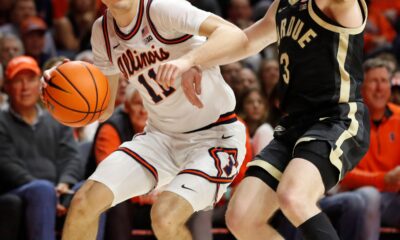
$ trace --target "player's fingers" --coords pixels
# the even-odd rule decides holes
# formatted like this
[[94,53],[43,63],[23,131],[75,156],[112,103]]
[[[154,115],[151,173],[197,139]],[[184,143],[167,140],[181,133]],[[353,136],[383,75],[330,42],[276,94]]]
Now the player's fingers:
[[198,74],[197,72],[194,77],[194,81],[196,93],[198,95],[202,94],[201,93],[201,86],[202,74],[198,72]]
[[162,84],[161,75],[163,74],[165,66],[165,64],[161,64],[158,69],[157,71],[156,78],[156,82],[159,82],[157,83]]
[[170,86],[174,86],[175,81],[178,77],[179,73],[179,69],[178,68],[174,68],[173,72],[172,70],[171,79]]
[[176,72],[176,67],[173,65],[172,64],[169,68],[167,74],[166,72],[165,81],[167,89],[168,89],[172,86],[173,78],[172,80],[175,70]]
[[193,82],[194,81],[185,81],[183,89],[185,93],[185,94],[189,100],[192,104],[193,105],[199,108],[202,108],[203,106],[202,102],[201,101],[196,94],[195,89]]
[[158,78],[159,77],[158,81],[164,88],[166,84],[166,82],[165,84],[166,80],[166,76],[169,70],[170,66],[169,64],[163,64],[161,68],[161,72],[159,68],[159,70],[157,74]]

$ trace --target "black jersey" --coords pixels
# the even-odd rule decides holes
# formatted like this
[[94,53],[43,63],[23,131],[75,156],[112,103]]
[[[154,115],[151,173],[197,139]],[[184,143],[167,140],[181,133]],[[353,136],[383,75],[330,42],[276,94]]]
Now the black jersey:
[[367,7],[364,0],[359,0],[364,20],[362,26],[355,28],[344,28],[324,15],[313,0],[281,0],[276,13],[276,22],[278,37],[280,69],[281,75],[278,87],[282,96],[281,103],[282,110],[290,115],[317,111],[336,106],[341,103],[345,103],[362,101],[360,90],[360,86],[363,80],[362,62],[363,58],[363,33],[367,16]]

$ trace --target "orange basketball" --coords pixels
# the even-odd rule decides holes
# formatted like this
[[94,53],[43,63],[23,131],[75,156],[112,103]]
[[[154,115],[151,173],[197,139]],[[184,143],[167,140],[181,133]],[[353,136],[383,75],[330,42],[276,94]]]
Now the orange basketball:
[[81,127],[96,121],[107,107],[110,99],[110,92],[107,78],[98,68],[86,62],[78,61],[70,61],[59,66],[51,73],[51,77],[48,82],[48,86],[44,89],[43,96],[44,101],[50,113],[56,120],[65,125],[73,127]]

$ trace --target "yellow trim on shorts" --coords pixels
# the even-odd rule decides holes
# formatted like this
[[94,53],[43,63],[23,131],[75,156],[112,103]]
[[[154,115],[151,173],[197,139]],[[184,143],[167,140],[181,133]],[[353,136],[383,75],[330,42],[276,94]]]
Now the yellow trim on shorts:
[[355,115],[357,111],[357,103],[353,102],[354,103],[348,103],[350,110],[348,114],[348,117],[351,121],[350,125],[348,130],[346,130],[343,132],[335,143],[336,147],[333,151],[333,148],[332,150],[329,157],[331,162],[340,172],[339,179],[341,179],[342,173],[343,162],[340,160],[341,155],[342,157],[343,151],[341,148],[344,141],[356,136],[359,128],[359,123],[356,118]]
[[261,168],[268,172],[271,175],[277,180],[280,181],[282,177],[283,173],[281,171],[271,164],[263,160],[257,159],[255,159],[247,164],[247,167],[256,166]]

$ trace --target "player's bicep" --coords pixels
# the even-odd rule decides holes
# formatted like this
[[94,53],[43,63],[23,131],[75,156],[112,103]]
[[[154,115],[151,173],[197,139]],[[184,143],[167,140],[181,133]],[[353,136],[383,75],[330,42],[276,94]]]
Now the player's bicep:
[[260,51],[269,45],[279,40],[276,31],[276,23],[275,18],[277,10],[279,4],[279,0],[275,0],[271,5],[265,16],[254,24],[245,30],[245,32],[249,41],[249,51],[256,53]]
[[218,16],[212,14],[201,23],[199,30],[199,35],[201,36],[210,37],[213,32],[219,27],[236,28],[238,28],[236,26],[229,22],[225,20]]

